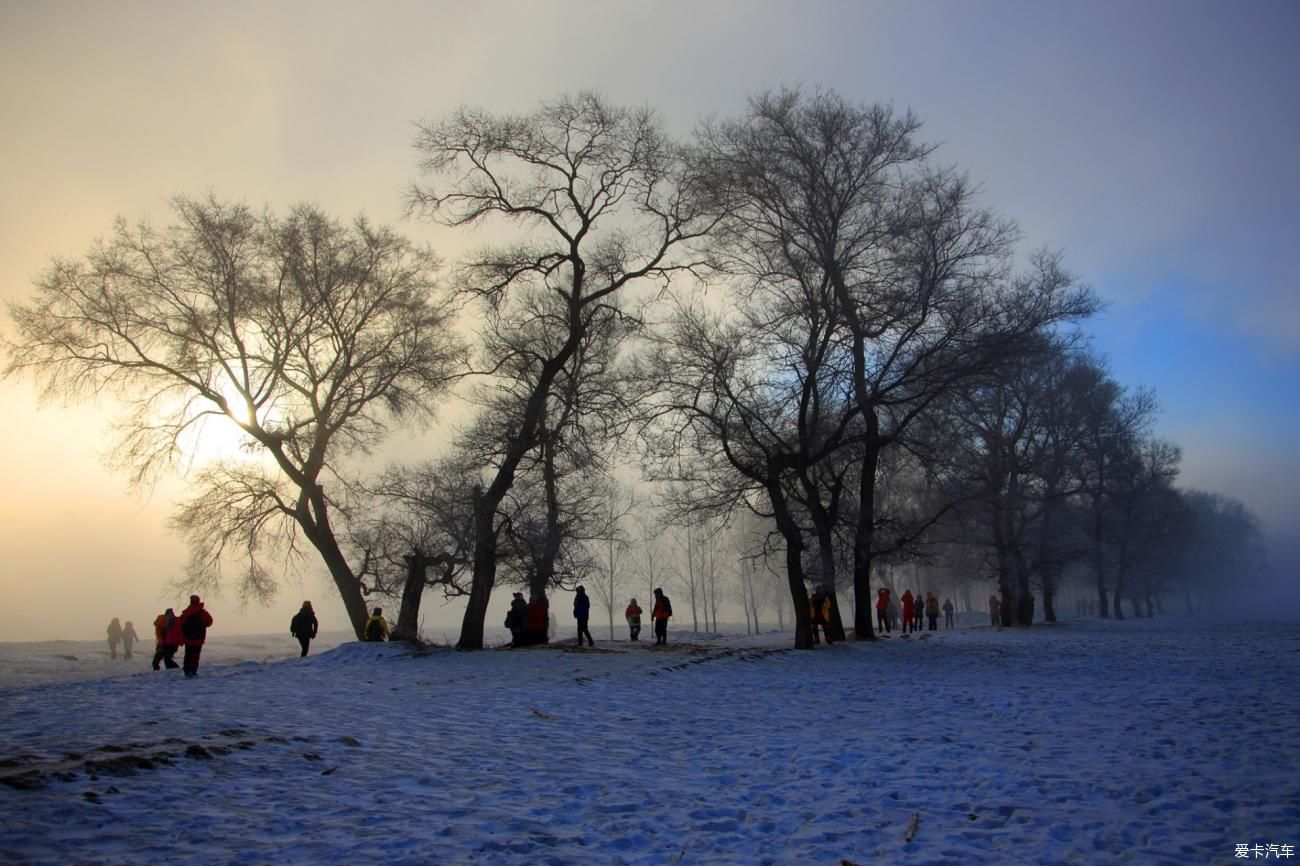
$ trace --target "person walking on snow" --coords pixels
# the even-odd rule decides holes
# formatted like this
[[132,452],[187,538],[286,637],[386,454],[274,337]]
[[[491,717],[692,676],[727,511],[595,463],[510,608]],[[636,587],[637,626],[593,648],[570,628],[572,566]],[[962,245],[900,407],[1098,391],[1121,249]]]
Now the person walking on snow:
[[590,633],[588,625],[589,621],[590,599],[586,594],[584,586],[578,585],[576,589],[573,612],[576,620],[578,629],[577,638],[577,645],[581,646],[585,635],[589,646],[594,646],[594,641]]
[[950,629],[954,628],[954,618],[955,608],[950,599],[945,599],[942,608],[945,620],[945,629]]
[[625,617],[629,627],[631,641],[638,641],[641,628],[641,621],[642,609],[637,603],[636,599],[632,597],[625,611]]
[[915,631],[912,624],[912,620],[914,615],[914,598],[909,589],[905,589],[901,597],[902,609],[902,633],[906,634],[910,631]]
[[160,670],[160,663],[165,663],[167,669],[173,669],[180,666],[173,660],[179,644],[172,642],[170,635],[177,618],[172,608],[169,607],[154,620],[156,645],[155,652],[152,662],[152,670]]
[[878,597],[876,602],[877,622],[877,631],[890,631],[888,616],[888,608],[890,592],[888,588],[882,587],[877,590]]
[[210,613],[206,611],[198,595],[190,595],[190,605],[178,616],[176,625],[185,648],[182,665],[185,677],[196,677],[201,653],[206,637],[207,630],[214,623]]
[[995,627],[1000,626],[1000,602],[996,595],[991,595],[988,602],[991,621],[991,625]]
[[652,610],[652,617],[657,645],[667,645],[667,629],[668,619],[673,615],[670,601],[661,588],[655,588],[654,593],[655,600]]
[[124,652],[124,658],[128,659],[132,658],[132,651],[134,643],[139,639],[131,621],[127,621],[122,629],[121,636]]
[[310,601],[304,601],[301,608],[292,619],[290,625],[290,634],[298,639],[301,647],[300,657],[304,657],[308,654],[309,642],[316,637],[318,630],[318,621]]
[[114,660],[117,658],[117,647],[121,640],[122,628],[118,617],[113,617],[106,630],[107,637],[107,641],[110,651],[110,658]]

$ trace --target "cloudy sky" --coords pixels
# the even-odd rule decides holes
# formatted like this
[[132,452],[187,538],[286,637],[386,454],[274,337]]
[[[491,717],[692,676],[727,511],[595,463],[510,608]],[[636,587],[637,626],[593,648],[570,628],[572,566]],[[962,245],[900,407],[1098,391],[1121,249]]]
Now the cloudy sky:
[[[1300,423],[1300,290],[1290,258],[1300,247],[1300,5],[1293,2],[935,2],[619,2],[68,2],[0,0],[0,301],[23,299],[51,256],[82,254],[118,214],[165,220],[170,195],[207,192],[279,210],[306,199],[343,218],[362,211],[378,222],[401,222],[401,189],[414,177],[413,122],[470,103],[501,112],[525,111],[562,91],[596,87],[616,102],[652,105],[684,136],[704,116],[740,113],[749,94],[784,85],[832,87],[854,100],[891,102],[918,114],[942,161],[960,166],[982,185],[985,202],[1021,224],[1025,249],[1052,247],[1109,305],[1090,328],[1121,383],[1155,389],[1163,410],[1157,432],[1184,447],[1183,484],[1238,496],[1262,516],[1282,564],[1300,547]],[[146,623],[169,599],[161,587],[183,567],[184,551],[163,526],[179,488],[164,484],[149,496],[132,493],[100,460],[108,432],[101,409],[39,406],[29,381],[0,381],[0,412],[6,420],[0,459],[0,640],[97,636],[111,615]],[[343,627],[342,609],[322,580],[310,574],[268,610],[238,612],[233,598],[212,601],[230,631],[280,630],[303,597],[316,598],[326,626]],[[407,222],[401,228],[454,254],[459,241]]]

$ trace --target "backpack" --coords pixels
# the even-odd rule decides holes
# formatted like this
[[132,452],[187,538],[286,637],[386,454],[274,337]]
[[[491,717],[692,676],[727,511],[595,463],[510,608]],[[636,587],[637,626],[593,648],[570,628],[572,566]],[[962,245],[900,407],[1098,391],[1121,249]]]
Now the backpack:
[[203,620],[201,612],[196,613],[186,618],[182,624],[181,629],[182,634],[185,638],[193,640],[203,640],[206,635],[206,625]]
[[366,641],[383,641],[383,630],[381,620],[377,618],[372,618],[367,624],[364,635]]

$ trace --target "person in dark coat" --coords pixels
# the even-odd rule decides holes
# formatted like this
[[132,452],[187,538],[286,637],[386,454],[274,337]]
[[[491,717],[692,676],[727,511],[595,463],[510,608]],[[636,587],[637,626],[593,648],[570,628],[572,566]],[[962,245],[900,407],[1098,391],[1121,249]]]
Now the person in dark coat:
[[318,621],[310,601],[304,601],[301,608],[291,620],[290,629],[291,635],[297,638],[301,647],[300,657],[304,657],[308,654],[309,642],[316,637],[318,630]]
[[655,600],[652,611],[652,617],[657,645],[667,645],[667,628],[668,620],[672,615],[671,602],[661,588],[657,588],[653,591]]
[[934,593],[927,592],[925,603],[925,614],[928,620],[928,627],[931,632],[937,630],[937,622],[940,611],[940,604],[937,597],[932,594]]
[[173,609],[169,607],[154,620],[156,646],[152,664],[152,670],[160,670],[160,663],[164,663],[167,669],[173,669],[179,667],[174,659],[178,646],[178,642],[173,642],[172,631],[177,619]]
[[577,642],[580,647],[585,636],[589,646],[594,646],[594,641],[588,628],[590,607],[590,600],[585,591],[585,586],[579,585],[576,589],[573,612],[578,625]]
[[189,606],[178,616],[176,624],[182,642],[185,648],[182,665],[185,677],[196,677],[201,651],[205,641],[207,629],[214,623],[210,613],[206,611],[198,595],[191,595]]
[[945,599],[942,606],[942,610],[944,614],[945,629],[950,629],[955,627],[954,617],[955,611],[955,607],[950,599]]
[[813,642],[820,645],[819,628],[824,635],[828,645],[833,643],[829,629],[831,614],[830,598],[820,589],[810,590],[809,603]]
[[512,647],[526,646],[527,622],[528,605],[521,592],[515,592],[505,621],[505,626],[510,630],[512,638],[511,643]]

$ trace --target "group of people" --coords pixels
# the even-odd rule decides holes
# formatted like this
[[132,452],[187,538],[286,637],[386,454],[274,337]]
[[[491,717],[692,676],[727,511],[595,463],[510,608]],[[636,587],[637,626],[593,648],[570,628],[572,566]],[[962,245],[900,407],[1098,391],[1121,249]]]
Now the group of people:
[[[536,594],[527,602],[522,592],[515,592],[503,625],[511,631],[511,647],[523,647],[548,642],[548,603],[544,596]],[[591,601],[584,586],[580,585],[575,588],[573,614],[577,624],[577,645],[595,646],[589,626]],[[671,602],[661,588],[653,590],[655,599],[651,614],[656,645],[667,644],[667,623],[672,614]],[[638,641],[642,626],[641,620],[643,612],[636,599],[632,597],[624,611],[631,641]]]
[[[198,595],[191,595],[188,606],[178,615],[173,608],[168,608],[154,620],[156,647],[151,666],[153,670],[160,670],[162,664],[169,670],[182,666],[185,677],[197,676],[200,657],[208,629],[213,625],[213,619]],[[183,660],[179,666],[174,657],[182,645],[184,649]],[[128,647],[127,658],[131,654]]]
[[[945,599],[941,604],[937,596],[930,592],[926,592],[923,598],[919,592],[914,596],[909,589],[905,589],[899,599],[901,603],[901,630],[903,634],[922,630],[927,619],[930,631],[937,631],[939,615],[943,615],[945,629],[955,628],[955,607],[950,599]],[[892,601],[890,589],[882,587],[877,590],[876,610],[878,630],[887,633],[891,631],[897,616],[897,608]]]

